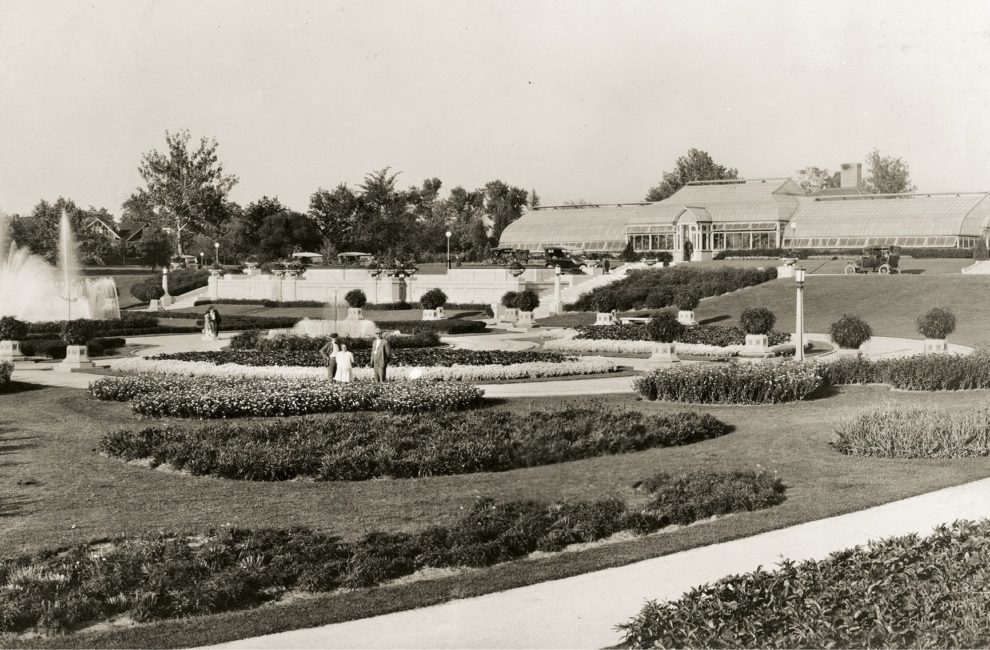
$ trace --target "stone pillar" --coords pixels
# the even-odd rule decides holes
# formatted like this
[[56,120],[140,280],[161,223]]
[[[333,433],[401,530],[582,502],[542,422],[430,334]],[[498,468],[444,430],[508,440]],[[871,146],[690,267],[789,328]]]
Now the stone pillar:
[[22,360],[25,358],[20,347],[20,341],[2,340],[0,343],[0,361],[5,361],[12,362]]
[[210,277],[208,279],[208,296],[211,300],[215,300],[220,298],[219,291],[219,275],[211,273]]
[[57,370],[68,372],[74,369],[89,368],[95,366],[88,356],[88,350],[86,345],[68,345],[66,349],[66,356],[62,363],[56,366]]

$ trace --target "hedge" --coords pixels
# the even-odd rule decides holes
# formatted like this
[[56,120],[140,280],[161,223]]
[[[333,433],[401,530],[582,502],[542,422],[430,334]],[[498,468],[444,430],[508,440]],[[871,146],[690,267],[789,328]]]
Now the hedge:
[[[67,344],[63,339],[29,339],[22,342],[21,349],[24,355],[30,357],[46,357],[56,360],[65,359]],[[97,337],[86,342],[88,355],[92,357],[101,356],[125,345],[125,339],[118,337]]]
[[[632,270],[622,279],[584,294],[574,304],[564,307],[571,310],[590,311],[595,309],[598,293],[609,292],[614,295],[618,310],[623,311],[644,307],[649,302],[653,308],[667,307],[681,292],[691,293],[700,298],[715,296],[746,287],[763,283],[777,278],[776,268],[762,269],[751,269],[729,268],[713,269],[699,268],[686,265],[671,268]],[[661,296],[657,292],[662,288],[672,289],[669,295]],[[650,299],[651,292],[654,297]]]
[[816,367],[792,361],[788,362],[757,364],[695,364],[655,370],[634,380],[634,387],[646,400],[724,404],[769,404],[801,400],[823,385],[823,380]]
[[[684,329],[675,340],[682,343],[709,345],[722,347],[744,344],[746,334],[741,328],[713,325],[700,325]],[[577,328],[576,339],[650,341],[655,340],[647,324],[636,323],[627,325],[623,324],[600,326],[583,326]],[[769,345],[781,345],[790,341],[790,333],[770,331],[768,335]]]
[[62,320],[54,321],[41,321],[28,324],[28,334],[60,334],[67,323],[83,321],[92,327],[98,332],[123,330],[124,329],[136,329],[157,328],[159,324],[156,316],[141,313],[122,311],[120,319],[75,319],[71,321]]
[[3,389],[10,381],[14,368],[12,363],[8,361],[0,361],[0,389]]
[[[168,277],[169,295],[177,296],[208,285],[209,271],[205,270],[177,270],[169,273]],[[142,302],[146,302],[160,298],[164,293],[162,286],[162,278],[158,274],[132,284],[131,293],[133,297]]]
[[694,588],[677,600],[648,603],[636,617],[619,627],[624,633],[623,647],[640,648],[768,648],[986,647],[990,636],[990,619],[987,615],[987,585],[990,580],[990,520],[977,523],[964,521],[941,526],[926,538],[912,535],[876,541],[835,553],[821,561],[783,561],[775,571],[760,569]]
[[[289,334],[279,334],[270,338],[262,338],[256,331],[247,337],[238,339],[238,348],[243,349],[254,349],[267,352],[282,351],[318,351],[331,339],[327,336],[313,337]],[[435,332],[417,332],[413,334],[387,337],[392,349],[403,349],[437,347],[441,345],[439,337]],[[363,338],[338,337],[337,341],[347,345],[349,351],[370,350],[373,344],[373,339]],[[254,341],[251,348],[239,347],[252,340]],[[235,348],[232,342],[231,348]]]
[[[474,350],[466,349],[413,347],[409,348],[395,348],[389,366],[440,366],[469,365],[473,366],[488,365],[506,365],[537,362],[560,363],[569,359],[565,355],[554,352],[528,351]],[[248,366],[272,366],[321,367],[325,365],[325,359],[315,350],[271,349],[250,351],[242,350],[230,350],[170,353],[153,356],[151,360],[170,360],[212,363],[216,365],[233,364]],[[355,367],[371,366],[371,347],[352,350]]]
[[[739,249],[718,251],[712,257],[716,260],[724,260],[728,258],[791,258],[806,259],[812,257],[852,258],[861,256],[862,247],[857,248],[803,248],[797,249],[783,248],[761,249]],[[971,257],[973,249],[967,248],[937,248],[901,247],[901,255],[919,259],[924,258],[967,258]]]
[[894,404],[885,404],[866,409],[841,421],[835,428],[830,444],[841,453],[853,455],[889,458],[953,458],[990,456],[990,421],[987,409],[947,410],[931,407],[901,406]]
[[288,301],[278,301],[263,299],[217,299],[201,298],[194,301],[194,306],[221,305],[254,305],[272,308],[318,308],[327,306],[331,303],[306,300]]
[[943,390],[966,390],[990,388],[990,355],[975,353],[965,356],[946,354],[917,355],[893,359],[870,360],[865,358],[842,358],[818,364],[817,371],[826,383],[832,385],[886,383],[898,389],[930,391]]
[[692,412],[647,415],[636,411],[616,411],[600,405],[594,408],[574,408],[523,413],[494,411],[420,415],[368,414],[341,414],[329,419],[304,419],[259,423],[218,423],[200,427],[153,427],[131,432],[123,430],[105,434],[98,446],[99,452],[125,460],[151,459],[153,467],[165,463],[194,474],[255,481],[280,481],[306,477],[324,481],[415,477],[499,471],[558,463],[590,457],[627,453],[651,448],[684,445],[726,434],[730,427],[709,415]]
[[[531,501],[498,502],[487,498],[478,499],[451,526],[431,526],[414,533],[372,532],[355,541],[343,541],[338,535],[298,527],[254,530],[225,527],[197,535],[162,532],[100,541],[98,548],[85,544],[26,555],[0,563],[0,633],[48,632],[64,633],[122,616],[141,622],[252,608],[294,592],[320,592],[370,587],[429,568],[485,567],[522,558],[535,551],[557,552],[573,544],[597,541],[623,531],[646,533],[710,516],[767,507],[783,501],[783,487],[778,480],[750,473],[731,475],[687,475],[673,481],[654,481],[656,495],[644,509],[630,509],[615,497],[571,503],[550,503]],[[713,503],[704,494],[714,488],[722,494],[735,493],[736,497]],[[705,501],[702,508],[685,507],[693,497]]]

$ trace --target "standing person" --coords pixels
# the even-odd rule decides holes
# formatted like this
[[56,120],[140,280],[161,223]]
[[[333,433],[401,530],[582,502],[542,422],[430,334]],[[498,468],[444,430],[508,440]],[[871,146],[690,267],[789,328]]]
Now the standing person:
[[606,258],[603,262],[604,274],[609,274],[610,270],[610,260]]
[[381,382],[386,381],[387,366],[391,357],[391,353],[390,346],[387,340],[383,338],[381,331],[376,331],[372,349],[372,353],[371,358],[375,373],[376,381]]
[[209,311],[210,311],[212,315],[210,320],[212,336],[215,339],[219,337],[220,326],[221,322],[221,318],[220,314],[217,309],[213,306],[211,306]]
[[328,381],[333,382],[336,374],[337,364],[336,355],[340,350],[337,333],[331,333],[329,341],[320,348],[319,352],[325,361],[327,367]]
[[336,360],[336,367],[335,380],[342,383],[350,383],[353,378],[353,368],[354,358],[352,353],[347,350],[346,344],[341,343],[338,351],[334,356]]

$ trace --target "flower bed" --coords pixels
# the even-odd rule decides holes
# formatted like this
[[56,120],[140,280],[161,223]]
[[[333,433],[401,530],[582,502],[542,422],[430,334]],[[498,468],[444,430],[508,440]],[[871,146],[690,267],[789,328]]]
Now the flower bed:
[[529,412],[493,411],[419,415],[373,414],[341,414],[329,419],[310,419],[257,423],[217,423],[202,427],[152,427],[137,431],[118,431],[105,434],[97,447],[102,453],[125,460],[150,459],[155,466],[166,463],[194,474],[255,481],[278,481],[304,477],[325,481],[413,477],[499,471],[564,462],[589,457],[627,453],[650,448],[683,445],[726,434],[730,427],[709,415],[692,412],[654,415],[596,407]]
[[[552,364],[567,361],[567,357],[559,353],[530,351],[483,351],[447,348],[416,348],[412,349],[396,349],[393,353],[389,366],[441,366],[470,365],[479,366],[536,363]],[[275,350],[262,351],[227,350],[204,352],[189,352],[158,355],[150,358],[157,360],[168,360],[208,362],[218,365],[233,364],[248,366],[277,366],[320,367],[325,366],[325,360],[317,351]],[[353,350],[355,367],[370,367],[371,349],[369,348]]]
[[696,364],[655,370],[636,379],[633,386],[645,399],[652,400],[699,403],[736,404],[769,404],[801,400],[822,386],[823,382],[816,366],[808,366],[798,362],[783,362],[762,364]]
[[12,363],[7,361],[0,361],[0,389],[4,388],[10,381],[14,368]]
[[899,389],[931,391],[940,390],[965,390],[990,388],[990,354],[976,353],[964,356],[947,354],[918,355],[893,359],[871,360],[863,358],[841,358],[819,364],[818,372],[829,385],[884,383]]
[[147,417],[188,417],[209,419],[251,416],[280,416],[349,411],[384,411],[413,412],[458,410],[473,407],[481,403],[483,390],[469,384],[436,384],[412,382],[329,384],[325,381],[304,379],[225,377],[183,377],[169,376],[106,377],[90,383],[90,395],[100,400],[129,401],[134,412]]
[[879,541],[832,554],[825,561],[783,562],[776,571],[758,570],[697,587],[675,601],[648,603],[632,621],[620,626],[625,636],[622,647],[659,648],[695,647],[786,648],[985,647],[990,634],[986,585],[990,580],[990,521],[960,522],[941,527],[924,539],[913,535]]
[[[679,343],[685,343],[717,347],[742,346],[745,342],[746,333],[741,328],[712,325],[701,325],[688,328],[675,340]],[[603,326],[586,326],[578,328],[575,340],[653,341],[646,323],[634,323]],[[781,332],[769,332],[768,341],[771,346],[787,344],[790,340],[790,334]]]
[[[299,528],[247,530],[227,527],[196,536],[157,533],[107,540],[97,546],[81,545],[0,562],[0,633],[46,632],[59,633],[78,629],[121,616],[140,622],[252,608],[279,599],[291,591],[322,592],[374,586],[428,568],[483,567],[525,557],[535,551],[556,552],[572,544],[601,540],[621,531],[652,532],[673,524],[686,524],[709,516],[768,507],[784,501],[781,482],[761,474],[701,475],[652,482],[655,496],[643,510],[631,510],[619,499],[554,504],[526,501],[501,503],[481,498],[459,520],[447,527],[431,526],[417,533],[374,532],[349,543],[332,534]],[[727,497],[716,503],[705,496],[714,489]],[[689,507],[693,499],[698,499],[698,508]]]
[[951,411],[929,407],[902,406],[887,404],[867,409],[841,422],[833,433],[832,446],[842,453],[853,455],[889,458],[953,458],[990,456],[990,412],[986,409]]
[[[543,349],[555,352],[577,354],[596,354],[600,355],[619,354],[646,355],[652,354],[657,344],[651,341],[596,339],[556,339],[548,341],[543,344]],[[724,357],[736,355],[744,347],[741,345],[730,345],[724,347],[700,344],[682,343],[676,343],[676,353],[694,356]]]
[[[258,338],[251,348],[242,347],[238,349],[254,349],[267,352],[280,351],[317,351],[330,340],[329,337],[314,337],[289,334],[280,334],[270,338]],[[435,332],[417,332],[409,335],[390,336],[388,340],[391,348],[400,349],[437,347],[441,345],[439,337]],[[350,351],[365,350],[370,350],[374,339],[364,338],[338,337],[338,344],[345,343]]]
[[[526,362],[506,364],[431,366],[407,366],[389,367],[388,375],[389,381],[488,381],[608,373],[617,371],[620,367],[613,361],[599,357],[586,357],[580,359],[557,362]],[[326,378],[325,367],[307,366],[243,365],[229,362],[218,364],[217,359],[208,355],[215,353],[180,353],[176,355],[161,355],[180,358],[134,358],[117,361],[113,365],[114,370],[127,373],[144,373],[158,375],[171,375],[240,378],[287,378],[317,380]],[[357,366],[353,372],[355,381],[361,382],[374,380],[373,368]],[[209,359],[201,361],[191,360],[197,358]]]

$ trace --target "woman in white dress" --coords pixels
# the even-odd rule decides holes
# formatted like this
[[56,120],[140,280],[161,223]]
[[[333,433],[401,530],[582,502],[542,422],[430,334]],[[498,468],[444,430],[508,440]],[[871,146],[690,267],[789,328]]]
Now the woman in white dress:
[[334,380],[338,382],[347,383],[351,382],[353,378],[353,367],[354,359],[353,355],[347,348],[346,344],[341,343],[339,352],[335,353],[336,365],[337,366]]

